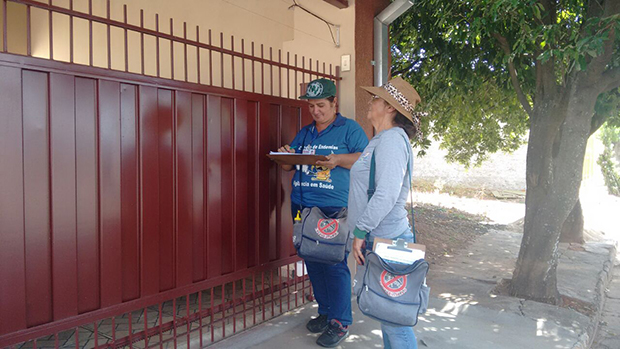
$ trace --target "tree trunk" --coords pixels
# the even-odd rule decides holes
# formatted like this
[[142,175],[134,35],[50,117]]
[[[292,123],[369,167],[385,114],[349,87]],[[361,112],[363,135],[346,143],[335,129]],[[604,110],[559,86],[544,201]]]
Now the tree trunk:
[[578,201],[585,152],[596,95],[575,89],[569,92],[571,95],[559,100],[569,101],[565,104],[552,101],[541,101],[544,106],[535,110],[530,121],[530,134],[528,144],[526,175],[526,212],[524,222],[524,234],[510,289],[511,295],[557,305],[559,298],[556,275],[558,258],[558,244],[563,225]]
[[573,209],[563,224],[560,237],[560,242],[565,243],[577,243],[581,244],[585,242],[583,235],[584,222],[582,209],[579,198]]

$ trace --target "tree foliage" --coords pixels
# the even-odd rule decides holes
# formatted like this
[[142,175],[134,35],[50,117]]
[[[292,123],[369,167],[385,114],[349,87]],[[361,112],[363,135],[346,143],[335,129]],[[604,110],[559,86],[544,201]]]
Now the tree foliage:
[[[491,152],[516,150],[523,143],[529,126],[529,116],[536,102],[543,98],[539,67],[547,65],[558,86],[567,86],[574,72],[587,70],[589,64],[604,54],[607,40],[620,26],[618,14],[606,17],[593,16],[601,2],[591,1],[479,0],[421,0],[391,27],[393,62],[391,75],[402,75],[416,86],[424,100],[423,108],[431,115],[425,126],[425,133],[442,139],[442,146],[448,150],[448,159],[465,164],[479,164]],[[611,86],[599,98],[596,109],[598,115],[593,122],[593,133],[611,115],[617,115],[620,102],[619,92]],[[620,57],[617,53],[618,43],[614,40],[613,58],[605,69],[609,70],[620,65]],[[607,80],[617,80],[615,71]]]
[[620,106],[620,36],[616,34],[620,28],[620,0],[421,0],[392,27],[394,61],[392,75],[403,75],[419,89],[433,120],[423,126],[442,137],[443,144],[449,151],[449,158],[462,162],[479,162],[490,150],[511,150],[522,142],[524,134],[529,130],[526,170],[526,208],[523,239],[510,287],[510,294],[555,304],[560,301],[557,284],[558,242],[561,234],[580,216],[579,190],[587,140],[605,121],[618,114]]

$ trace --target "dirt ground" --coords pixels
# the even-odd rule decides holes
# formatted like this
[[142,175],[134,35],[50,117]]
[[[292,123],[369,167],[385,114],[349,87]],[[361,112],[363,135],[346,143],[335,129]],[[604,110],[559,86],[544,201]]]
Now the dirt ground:
[[441,264],[443,256],[452,255],[460,249],[462,249],[472,242],[479,236],[487,232],[490,227],[482,223],[488,221],[486,217],[474,215],[455,209],[449,209],[428,204],[419,204],[414,208],[415,224],[417,235],[418,243],[426,245],[426,255],[425,259],[431,264]]

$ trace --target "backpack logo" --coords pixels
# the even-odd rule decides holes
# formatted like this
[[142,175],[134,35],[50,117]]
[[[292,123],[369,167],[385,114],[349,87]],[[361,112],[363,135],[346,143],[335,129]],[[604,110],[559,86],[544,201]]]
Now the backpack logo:
[[321,95],[323,92],[323,85],[318,82],[314,82],[308,85],[306,93],[308,97],[315,97]]
[[319,236],[325,239],[333,239],[339,234],[338,229],[339,225],[337,219],[319,219],[315,231]]
[[397,297],[401,296],[407,292],[406,286],[407,284],[407,275],[400,275],[396,276],[391,274],[384,270],[380,276],[380,282],[383,289],[389,297]]

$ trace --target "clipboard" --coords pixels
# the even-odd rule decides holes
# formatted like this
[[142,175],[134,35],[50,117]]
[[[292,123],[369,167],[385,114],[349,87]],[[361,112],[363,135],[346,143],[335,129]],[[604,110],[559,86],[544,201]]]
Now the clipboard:
[[373,246],[373,251],[385,259],[402,264],[411,264],[416,260],[424,258],[426,249],[425,245],[405,242],[403,239],[395,240],[385,239],[379,238],[375,238]]
[[316,161],[328,161],[327,157],[323,155],[315,155],[292,153],[282,153],[272,152],[267,155],[271,160],[279,164],[294,165],[316,165]]

